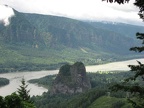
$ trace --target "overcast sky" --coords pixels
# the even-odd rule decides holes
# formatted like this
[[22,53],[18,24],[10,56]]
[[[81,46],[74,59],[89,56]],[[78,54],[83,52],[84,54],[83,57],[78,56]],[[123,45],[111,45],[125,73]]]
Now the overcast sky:
[[100,21],[104,21],[123,22],[133,24],[142,24],[142,20],[140,18],[139,20],[138,11],[139,9],[134,6],[133,3],[134,0],[131,0],[131,2],[127,4],[124,5],[112,4],[106,2],[102,2],[102,0],[1,0],[0,3],[0,20],[4,19],[7,20],[7,17],[13,15],[13,13],[12,9],[8,8],[6,8],[3,4],[7,5],[17,10],[17,11],[29,13],[35,13],[52,15],[63,16],[76,19],[89,20]]

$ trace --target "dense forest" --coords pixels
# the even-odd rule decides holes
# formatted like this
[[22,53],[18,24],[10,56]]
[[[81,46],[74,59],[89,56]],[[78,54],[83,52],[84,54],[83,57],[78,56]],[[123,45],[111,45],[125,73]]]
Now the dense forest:
[[[132,77],[135,74],[129,71],[127,72],[120,71],[116,72],[115,71],[111,72],[103,72],[91,73],[87,73],[87,75],[90,80],[90,81],[92,87],[91,89],[86,91],[87,92],[72,94],[63,94],[59,93],[59,94],[52,95],[48,92],[43,93],[43,95],[41,96],[34,96],[30,98],[29,94],[28,96],[29,90],[26,90],[28,85],[26,85],[24,79],[24,85],[21,85],[18,90],[18,92],[12,94],[5,97],[0,97],[3,100],[0,100],[0,102],[4,102],[5,101],[10,102],[12,98],[18,100],[17,105],[23,105],[39,108],[132,108],[132,105],[128,103],[128,99],[134,97],[128,92],[121,91],[115,92],[111,91],[109,88],[115,84],[124,82],[124,78]],[[31,83],[36,83],[49,89],[50,89],[56,76],[57,75],[49,75],[51,76],[46,76],[42,78],[38,79],[34,79],[29,81]],[[15,94],[21,91],[22,90],[27,91],[25,95],[31,100],[31,102],[27,101],[24,101],[24,104],[22,98],[17,94]],[[140,83],[143,84],[143,81],[137,78],[136,83]],[[17,101],[13,101],[15,105],[15,103]]]
[[[3,31],[0,34],[0,40],[4,41],[0,45],[2,50],[0,53],[2,56],[0,59],[0,72],[21,71],[30,70],[54,69],[62,65],[67,63],[73,63],[75,60],[82,61],[88,64],[100,64],[105,62],[109,62],[119,60],[126,58],[140,57],[142,56],[138,54],[134,55],[132,53],[128,53],[125,48],[135,45],[137,45],[137,41],[136,41],[131,37],[117,32],[115,33],[111,31],[107,30],[103,28],[96,29],[97,25],[89,23],[88,22],[88,26],[86,23],[68,19],[59,18],[62,22],[56,23],[56,17],[49,16],[49,19],[53,19],[48,23],[44,23],[47,16],[41,16],[33,14],[23,14],[16,11],[16,17],[11,18],[13,23],[9,26],[5,28],[0,25],[0,29]],[[71,94],[57,93],[59,94],[51,94],[49,91],[44,93],[40,96],[36,96],[30,97],[29,92],[27,89],[28,86],[23,78],[21,82],[23,84],[19,86],[18,90],[14,93],[5,97],[0,96],[0,108],[66,108],[143,108],[144,104],[144,66],[141,62],[137,61],[138,65],[129,65],[132,71],[124,72],[121,71],[117,72],[107,72],[87,73],[91,85],[91,89],[81,93]],[[50,90],[57,75],[51,75],[39,79],[35,79],[28,81],[31,83],[36,83],[49,89]],[[138,47],[133,47],[129,49],[137,52],[144,52],[144,33],[137,33],[137,38],[142,40],[142,46]],[[141,19],[144,19],[144,5],[143,7],[144,1],[142,0],[136,0],[135,5],[140,8],[139,15]],[[10,81],[4,78],[0,78],[0,84],[5,85]],[[123,4],[130,0],[115,0],[116,3]],[[112,0],[105,0],[110,3],[115,2]],[[34,58],[32,55],[32,51],[36,51],[34,52]],[[33,25],[29,22],[35,21]],[[65,23],[65,25],[61,26],[61,23]],[[51,58],[50,58],[55,52],[56,54]],[[11,42],[7,45],[5,43],[7,42]],[[35,53],[40,51],[44,53]],[[119,44],[117,44],[117,40],[119,40]],[[70,53],[70,57],[66,54]],[[88,34],[90,37],[86,38]],[[72,26],[69,26],[67,22]],[[54,25],[50,24],[54,22]],[[43,27],[41,27],[45,24],[47,24]],[[100,32],[104,30],[106,32]],[[70,50],[74,48],[74,51]],[[97,54],[96,51],[100,51]],[[95,60],[96,57],[99,60]],[[75,27],[80,27],[76,29]],[[106,36],[107,34],[110,38]],[[78,74],[80,77],[82,75]],[[31,20],[26,19],[30,18]],[[28,36],[30,37],[28,40]],[[17,47],[17,45],[21,45]],[[119,37],[124,36],[121,38]],[[64,39],[60,38],[63,37]]]
[[[129,93],[121,92],[123,91],[115,92],[110,92],[112,91],[108,88],[110,87],[117,82],[123,82],[123,78],[131,77],[133,74],[130,72],[99,72],[97,73],[88,73],[88,76],[90,80],[92,87],[92,89],[87,91],[83,93],[79,93],[71,95],[66,94],[62,94],[52,95],[48,92],[43,94],[42,96],[38,96],[32,97],[32,99],[37,107],[40,108],[75,108],[109,108],[132,108],[132,106],[131,105],[127,103],[127,98],[130,96]],[[28,82],[35,83],[36,83],[48,88],[49,90],[51,86],[54,79],[55,79],[56,75],[50,75],[52,76],[48,76],[38,79],[31,80]]]

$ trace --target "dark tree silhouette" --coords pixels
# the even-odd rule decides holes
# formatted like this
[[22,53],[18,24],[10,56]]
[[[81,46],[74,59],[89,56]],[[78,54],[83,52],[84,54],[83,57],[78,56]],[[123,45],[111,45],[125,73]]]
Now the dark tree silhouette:
[[24,101],[28,101],[29,103],[30,99],[30,95],[29,94],[30,90],[27,90],[28,84],[27,86],[24,78],[23,78],[21,82],[22,85],[19,86],[18,91],[17,91],[19,95],[22,99]]
[[21,102],[21,98],[15,93],[12,93],[12,94],[5,97],[5,101],[6,105],[4,106],[7,106],[2,108],[24,108],[21,106],[23,106]]
[[[130,99],[129,97],[128,101],[132,104],[134,108],[144,108],[144,64],[140,63],[142,62],[137,61],[138,63],[138,65],[129,65],[129,68],[130,66],[132,72],[134,72],[134,76],[130,77],[126,79],[125,80],[124,82],[116,84],[109,88],[113,91],[118,91],[120,90],[130,92],[133,98]],[[144,21],[144,0],[135,0],[135,1],[134,5],[138,7],[139,7],[139,12],[138,14],[143,21]],[[136,33],[137,39],[143,40],[142,41],[142,46],[138,47],[134,47],[130,48],[131,51],[142,52],[144,51],[144,33]],[[112,3],[115,2],[119,4],[129,3],[128,2],[130,1],[128,0],[102,0],[105,1]],[[134,83],[137,79],[138,83]]]
[[22,84],[18,90],[18,92],[17,90],[18,94],[15,92],[10,95],[9,95],[5,97],[0,96],[0,108],[37,108],[35,106],[30,99],[29,90],[27,90],[27,86],[24,79],[23,78],[21,82]]
[[21,81],[21,84],[23,84],[19,86],[18,91],[17,91],[19,96],[22,100],[22,102],[23,108],[35,108],[35,106],[31,100],[30,95],[29,94],[30,90],[27,90],[28,85],[26,83],[24,77]]
[[[134,5],[138,7],[139,9],[139,13],[138,13],[140,17],[140,18],[144,20],[144,0],[135,0],[135,1]],[[131,0],[103,0],[101,1],[106,1],[110,3],[115,3],[122,4],[127,3]]]
[[111,3],[115,2],[119,4],[122,4],[127,3],[131,0],[103,0],[101,1],[106,1]]

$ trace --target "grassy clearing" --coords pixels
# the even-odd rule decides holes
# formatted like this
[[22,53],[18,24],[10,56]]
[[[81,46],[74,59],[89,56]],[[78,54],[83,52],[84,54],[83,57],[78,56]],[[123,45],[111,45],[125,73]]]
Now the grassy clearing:
[[[131,105],[127,103],[127,99],[125,98],[119,98],[113,97],[103,96],[99,98],[93,102],[91,106],[87,107],[90,108],[132,108],[132,106]],[[118,107],[115,107],[116,106]]]

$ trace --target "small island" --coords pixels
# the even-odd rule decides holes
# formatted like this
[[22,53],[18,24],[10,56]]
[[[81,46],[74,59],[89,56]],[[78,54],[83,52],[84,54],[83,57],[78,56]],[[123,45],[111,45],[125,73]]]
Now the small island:
[[4,86],[9,84],[9,79],[3,78],[0,77],[0,87]]

